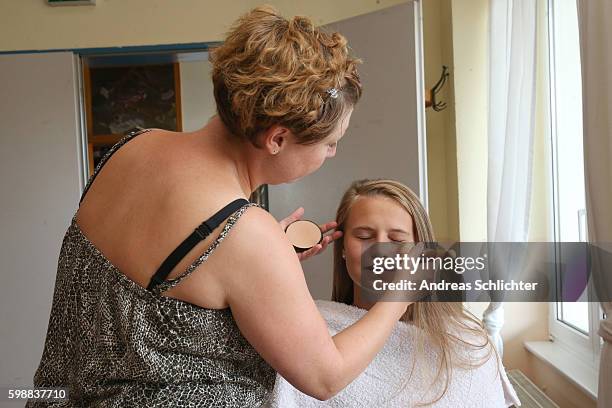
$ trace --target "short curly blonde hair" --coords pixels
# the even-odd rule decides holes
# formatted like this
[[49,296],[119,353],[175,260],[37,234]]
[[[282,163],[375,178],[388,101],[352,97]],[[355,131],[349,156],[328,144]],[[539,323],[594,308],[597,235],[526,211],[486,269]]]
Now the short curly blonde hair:
[[[314,26],[311,20],[305,17],[294,17],[290,20],[285,19],[271,6],[262,6],[252,10],[237,20],[222,45],[210,51],[214,92],[218,114],[231,133],[258,146],[256,138],[259,133],[276,124],[287,127],[296,137],[299,144],[311,144],[322,140],[332,132],[345,111],[354,106],[361,96],[362,88],[356,67],[360,60],[350,56],[346,38],[338,33],[329,34]],[[332,88],[339,90],[335,98],[328,91]]]

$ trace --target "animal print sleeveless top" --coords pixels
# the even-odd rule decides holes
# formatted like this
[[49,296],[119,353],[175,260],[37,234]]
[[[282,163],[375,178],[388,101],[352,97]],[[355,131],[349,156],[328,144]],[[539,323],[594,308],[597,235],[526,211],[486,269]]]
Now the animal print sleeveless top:
[[[177,278],[169,280],[157,277],[148,288],[143,288],[120,272],[84,235],[77,224],[75,214],[63,240],[59,258],[52,306],[43,355],[34,379],[35,387],[63,387],[68,389],[69,400],[55,402],[29,401],[27,407],[51,406],[156,407],[257,407],[264,401],[274,385],[275,373],[240,333],[229,308],[218,310],[204,308],[159,294],[181,282],[211,255],[229,233],[248,207],[255,205],[245,200],[236,200],[228,216],[216,216],[228,221],[218,236],[205,252]],[[137,135],[148,131],[142,130],[124,136],[102,159],[86,186],[85,193],[106,161],[117,149]],[[186,250],[187,239],[167,260],[177,261]],[[193,236],[201,236],[202,226],[209,226],[212,217],[195,230]]]

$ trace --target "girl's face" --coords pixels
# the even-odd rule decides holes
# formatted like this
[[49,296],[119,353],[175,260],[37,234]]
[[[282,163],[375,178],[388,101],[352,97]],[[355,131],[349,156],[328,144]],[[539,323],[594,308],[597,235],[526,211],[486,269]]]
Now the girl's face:
[[356,286],[360,286],[361,270],[361,258],[363,251],[373,244],[388,242],[415,242],[413,223],[412,217],[402,206],[392,199],[384,196],[361,196],[354,202],[349,212],[345,225],[343,239],[345,261],[349,275]]
[[299,144],[292,140],[276,159],[275,168],[273,172],[276,176],[274,180],[270,180],[267,184],[276,184],[293,182],[319,169],[326,159],[334,157],[337,149],[338,143],[343,136],[349,124],[352,112],[352,108],[345,113],[332,133],[322,140],[314,144],[305,145]]

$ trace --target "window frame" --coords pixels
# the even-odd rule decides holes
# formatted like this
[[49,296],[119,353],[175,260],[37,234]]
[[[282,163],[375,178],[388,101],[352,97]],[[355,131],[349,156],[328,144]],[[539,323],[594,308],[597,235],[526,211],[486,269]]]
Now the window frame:
[[[598,333],[599,325],[603,317],[603,312],[598,302],[589,302],[588,312],[589,326],[589,333],[586,334],[558,318],[560,309],[559,302],[551,302],[549,309],[549,326],[550,340],[597,372],[599,368],[599,358],[602,346],[602,340]],[[557,68],[556,64],[555,20],[554,3],[560,0],[547,0],[548,66],[549,79],[548,83],[549,117],[550,134],[547,138],[551,176],[550,192],[552,199],[552,210],[551,235],[556,243],[560,243],[558,186],[559,184],[557,150],[557,119],[556,98],[557,94],[556,89]],[[588,287],[587,294],[589,299],[594,299],[592,281]]]

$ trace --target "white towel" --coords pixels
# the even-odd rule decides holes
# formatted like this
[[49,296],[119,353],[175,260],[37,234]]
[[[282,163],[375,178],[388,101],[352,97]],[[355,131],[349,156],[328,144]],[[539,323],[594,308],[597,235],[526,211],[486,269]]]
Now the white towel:
[[[435,386],[431,386],[439,360],[426,340],[423,347],[424,353],[415,363],[413,359],[416,353],[416,336],[418,327],[399,321],[386,344],[366,370],[342,391],[328,401],[319,401],[300,392],[278,374],[273,392],[266,406],[272,408],[315,407],[339,407],[343,408],[362,407],[413,407],[420,403],[427,403],[437,398],[445,382],[443,377]],[[458,408],[486,408],[507,407],[513,404],[520,406],[518,398],[507,377],[501,361],[492,357],[479,368],[471,369],[454,368],[448,388],[442,398],[434,404],[428,406]],[[367,311],[348,305],[327,301],[316,301],[317,305],[322,315],[326,320],[332,336],[352,324],[364,315]],[[470,351],[470,357],[476,359],[481,357],[480,353],[488,351]],[[414,363],[414,372],[410,375]]]

